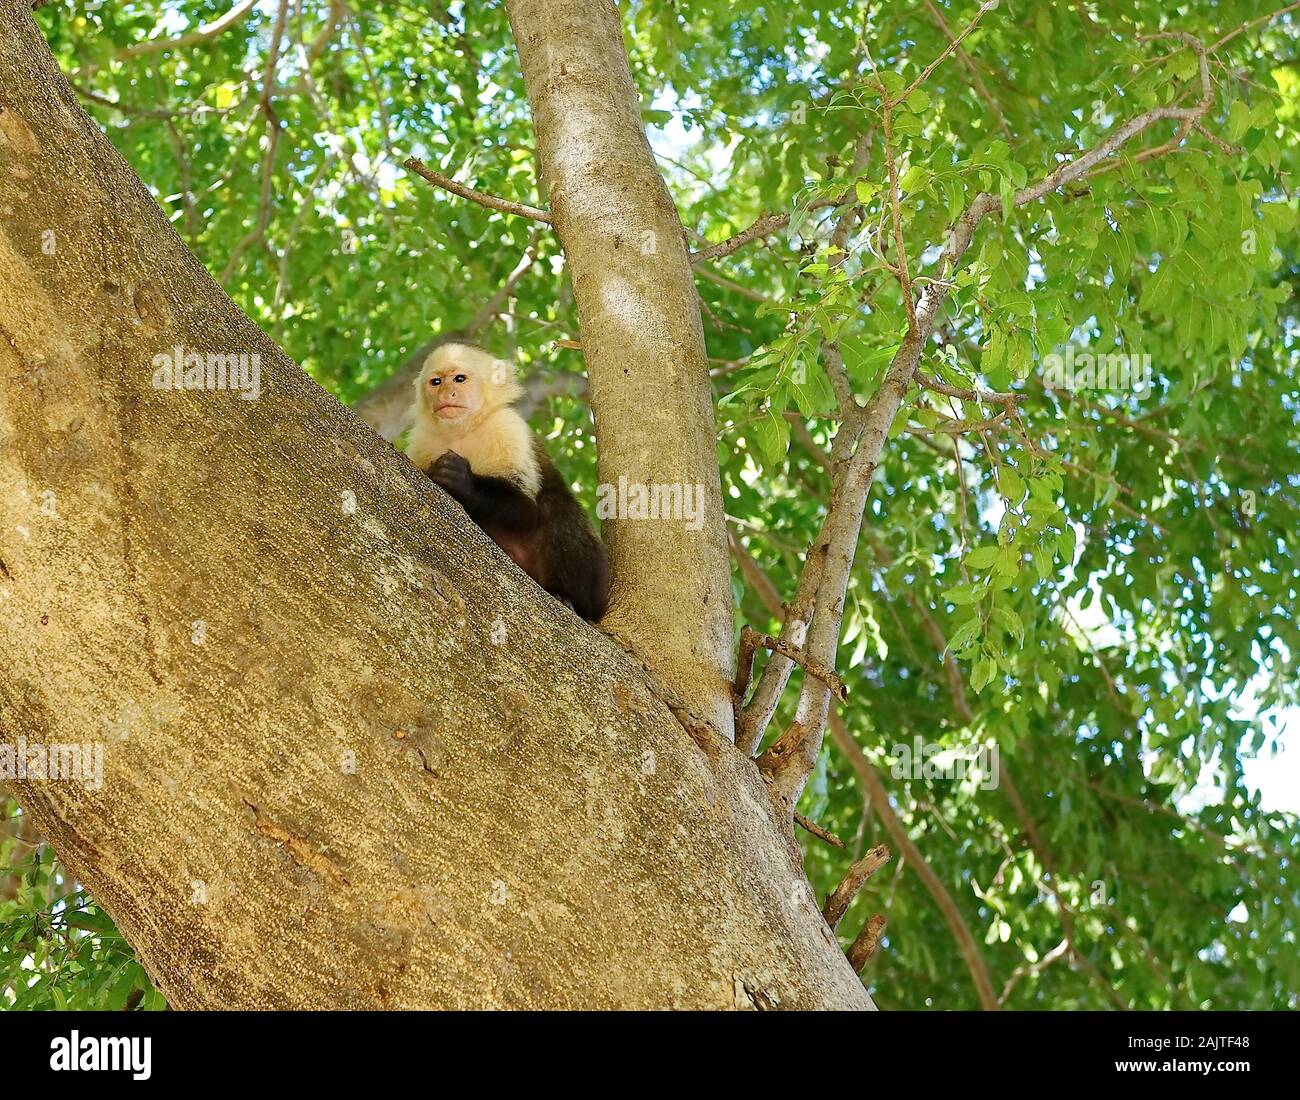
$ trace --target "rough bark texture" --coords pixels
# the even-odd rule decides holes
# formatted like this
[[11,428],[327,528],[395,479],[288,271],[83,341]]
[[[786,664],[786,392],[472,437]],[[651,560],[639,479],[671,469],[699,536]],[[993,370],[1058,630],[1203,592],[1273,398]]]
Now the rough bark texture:
[[579,315],[603,482],[702,487],[705,521],[697,532],[680,521],[606,521],[602,527],[610,547],[614,585],[606,626],[619,631],[693,710],[731,737],[730,683],[733,677],[733,608],[707,360],[697,298],[679,216],[660,175],[644,133],[638,97],[629,72],[617,7],[605,0],[512,0],[508,6],[536,128],[538,166],[555,227],[563,245]]
[[[626,654],[537,589],[483,538],[454,504],[291,363],[218,289],[61,80],[22,0],[0,0],[0,741],[104,743],[104,786],[27,779],[12,786],[68,867],[117,921],[174,1007],[871,1007],[822,919],[755,769],[725,741],[687,734]],[[261,356],[261,400],[244,401],[234,392],[153,389],[151,357],[174,348]]]

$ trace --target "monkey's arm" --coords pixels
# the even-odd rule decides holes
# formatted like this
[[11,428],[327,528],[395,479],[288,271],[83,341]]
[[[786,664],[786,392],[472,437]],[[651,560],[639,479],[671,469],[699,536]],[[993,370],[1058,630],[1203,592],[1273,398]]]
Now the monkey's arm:
[[495,527],[518,531],[530,530],[537,526],[539,516],[536,503],[510,479],[475,475],[466,460],[458,454],[449,451],[440,456],[429,468],[428,475],[457,500],[480,527]]

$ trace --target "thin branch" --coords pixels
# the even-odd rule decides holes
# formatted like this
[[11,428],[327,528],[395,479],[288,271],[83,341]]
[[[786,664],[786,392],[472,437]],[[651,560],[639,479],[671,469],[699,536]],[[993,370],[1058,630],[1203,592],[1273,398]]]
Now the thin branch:
[[1057,945],[1042,956],[1035,963],[1018,966],[1009,977],[998,999],[1000,1005],[1004,1005],[1017,984],[1024,977],[1037,974],[1056,960],[1068,954],[1069,940],[1063,938]]
[[869,919],[847,952],[848,961],[856,973],[860,974],[877,950],[887,923],[886,918],[881,914],[876,914]]
[[702,265],[694,268],[695,275],[724,289],[737,293],[758,303],[778,307],[779,303],[770,297],[734,281]]
[[[956,55],[970,75],[977,95],[983,101],[995,118],[999,127],[1006,137],[1012,138],[1012,134],[1004,115],[997,102],[989,91],[974,61],[958,42],[954,42]],[[953,37],[950,29],[939,8],[930,0],[922,0],[941,31],[953,42]]]
[[991,391],[978,388],[966,389],[950,385],[936,378],[931,377],[918,369],[913,377],[923,387],[937,393],[976,403],[998,403],[1011,407],[1027,399],[1027,395],[1019,393]]
[[[904,593],[904,599],[913,609],[921,621],[923,630],[935,651],[941,658],[948,687],[956,713],[965,724],[974,722],[974,715],[965,693],[964,683],[958,663],[948,648],[947,640],[942,629],[924,602],[917,597],[910,586]],[[893,565],[893,561],[884,544],[872,534],[868,538],[878,562],[886,569]]]
[[310,66],[324,51],[333,37],[338,26],[344,18],[346,7],[344,0],[330,0],[330,7],[324,25],[318,34],[305,49],[306,64]]
[[852,864],[841,881],[827,898],[822,911],[823,916],[832,930],[836,929],[850,905],[867,880],[893,857],[887,845],[879,845],[870,849],[863,857]]
[[524,252],[516,266],[489,299],[475,313],[465,327],[468,334],[477,335],[498,313],[503,305],[514,292],[518,284],[533,266],[536,261],[543,231],[533,228]]
[[[782,213],[780,214],[764,214],[745,230],[721,242],[708,246],[690,254],[690,263],[695,264],[718,259],[732,254],[751,242],[775,232],[788,226],[794,213]],[[814,201],[805,209],[809,212],[826,207],[839,205],[843,201],[826,197]]]
[[72,80],[68,83],[78,95],[89,102],[110,108],[130,117],[135,117],[164,120],[168,120],[192,114],[193,108],[174,109],[170,108],[142,107],[131,104],[96,93]]
[[843,840],[803,815],[796,812],[794,816],[795,824],[834,847],[841,849],[846,848]]
[[[746,753],[756,752],[784,692],[795,663],[779,653],[768,663],[752,700],[738,713],[736,744]],[[824,339],[821,343],[822,362],[834,389],[841,415],[849,420],[847,427],[837,433],[833,450],[842,458],[854,439],[859,410],[836,342]],[[781,639],[802,649],[806,638],[806,625],[813,609],[819,575],[810,567],[804,569],[789,611],[782,622]],[[852,183],[845,191],[840,205],[848,207],[836,220],[830,243],[838,250],[830,262],[832,269],[840,266],[848,258],[847,241],[863,213],[862,205],[851,202],[856,188]],[[856,136],[853,151],[852,174],[854,181],[866,166],[870,154],[871,132]],[[834,483],[836,473],[834,454],[826,471]],[[822,666],[829,667],[831,662],[821,661]]]
[[417,158],[411,157],[403,162],[404,167],[414,172],[432,184],[455,195],[496,211],[527,218],[552,225],[552,215],[547,211],[480,192],[459,183],[429,167]]
[[998,0],[985,0],[969,23],[956,37],[951,39],[949,46],[933,61],[921,73],[910,85],[895,97],[894,102],[901,102],[926,81],[939,65],[949,56],[960,48],[961,42],[973,32],[985,14],[997,6]]
[[1057,904],[1058,918],[1071,958],[1097,982],[1117,1008],[1126,1011],[1129,1007],[1114,990],[1113,985],[1079,947],[1073,912],[1062,896],[1058,887],[1059,878],[1054,860],[1025,805],[1005,760],[1001,760],[999,771],[1000,786],[1022,827],[1031,847],[1047,876],[1046,886]]
[[741,671],[734,687],[738,700],[742,701],[752,673],[752,661],[755,648],[767,649],[784,657],[827,686],[837,700],[844,703],[847,699],[847,690],[842,679],[831,669],[812,659],[800,648],[782,639],[754,631],[746,625],[741,631]]
[[940,434],[957,435],[972,432],[981,432],[1003,425],[1012,414],[1009,410],[1004,410],[993,417],[981,420],[954,420],[947,418],[941,418],[942,424],[932,428],[908,425],[906,429],[910,434]]
[[369,54],[359,27],[353,14],[344,3],[344,18],[362,64],[367,82],[370,87],[378,109],[382,126],[384,148],[390,155],[394,153],[391,124],[385,103],[386,98],[376,81],[370,62]]
[[1293,2],[1273,12],[1249,21],[1226,34],[1216,41],[1208,48],[1208,52],[1214,52],[1237,36],[1259,25],[1270,22],[1285,14],[1300,8],[1300,2]]
[[785,414],[785,418],[791,425],[793,435],[828,476],[832,475],[833,467],[830,459],[823,448],[817,445],[810,432],[801,414],[793,410],[788,410]]
[[295,243],[308,214],[315,211],[315,205],[311,200],[322,177],[331,169],[337,158],[336,154],[330,153],[321,162],[305,189],[303,198],[289,228],[279,259],[279,271],[271,309],[278,339],[287,295],[289,263]]
[[230,279],[245,251],[257,242],[265,243],[265,236],[271,213],[272,188],[276,155],[281,135],[281,125],[272,105],[276,79],[276,70],[288,15],[288,0],[280,0],[263,75],[258,111],[263,121],[267,137],[267,147],[262,166],[257,218],[253,229],[235,245],[219,280],[223,285]]
[[[880,386],[860,415],[846,421],[837,437],[848,429],[857,441],[832,492],[834,501],[810,550],[808,567],[817,569],[816,593],[805,601],[811,614],[806,651],[826,665],[834,664],[845,598],[866,501],[891,427],[910,386],[940,309],[952,285],[947,280],[969,248],[976,228],[985,217],[1003,210],[1001,198],[986,192],[978,194],[949,230],[932,280],[925,283],[913,310],[909,309],[909,327]],[[809,677],[804,680],[794,722],[758,759],[777,804],[792,809],[817,761],[831,700],[825,688]],[[1118,126],[1104,140],[1012,196],[1012,208],[1032,203],[1076,180],[1115,154],[1124,144],[1158,122],[1169,119],[1198,121],[1209,109],[1214,99],[1201,47],[1202,98],[1193,108],[1170,106],[1152,109]],[[800,578],[799,590],[808,595],[804,577]]]
[[[865,791],[868,803],[901,854],[900,865],[909,866],[920,879],[952,933],[969,972],[981,1007],[987,1010],[997,1010],[999,1006],[987,968],[977,943],[965,921],[957,904],[943,882],[930,866],[893,808],[883,781],[848,729],[838,710],[831,710],[828,721],[832,739],[857,775]],[[781,618],[783,610],[779,593],[761,567],[732,534],[730,544],[747,584],[774,618]]]
[[226,14],[179,37],[155,39],[120,48],[116,53],[117,58],[124,59],[142,56],[166,50],[181,50],[196,46],[223,33],[245,17],[256,6],[256,0],[241,0]]

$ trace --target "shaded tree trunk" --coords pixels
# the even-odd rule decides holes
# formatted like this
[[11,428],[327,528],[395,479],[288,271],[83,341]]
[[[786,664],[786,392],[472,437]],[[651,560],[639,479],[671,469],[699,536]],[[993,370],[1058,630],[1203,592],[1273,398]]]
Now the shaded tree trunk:
[[[870,1002],[823,921],[755,767],[704,726],[680,723],[639,667],[611,640],[580,622],[518,572],[440,491],[305,375],[238,310],[190,254],[139,181],[74,101],[21,0],[0,0],[0,743],[102,743],[103,786],[28,777],[12,784],[18,798],[73,873],[116,920],[174,1007],[870,1007]],[[260,399],[227,390],[154,389],[155,355],[189,352],[259,357]]]

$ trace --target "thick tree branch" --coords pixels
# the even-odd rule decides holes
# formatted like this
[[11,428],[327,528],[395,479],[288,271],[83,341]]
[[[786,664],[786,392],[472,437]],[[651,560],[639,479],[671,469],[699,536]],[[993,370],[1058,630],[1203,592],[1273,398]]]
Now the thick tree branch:
[[[13,788],[35,825],[131,941],[158,988],[176,1008],[735,1008],[737,984],[792,1009],[871,1007],[809,898],[791,900],[786,824],[774,813],[751,763],[717,738],[704,754],[616,646],[530,584],[460,510],[294,365],[225,295],[64,83],[23,1],[0,0],[0,93],[6,138],[0,205],[14,210],[0,228],[0,418],[28,443],[0,449],[0,535],[5,613],[0,618],[0,727],[44,744],[106,737],[102,786],[25,776]],[[157,387],[156,357],[177,347],[247,354],[260,364],[260,394]],[[32,502],[45,487],[59,498],[58,522],[37,517]],[[47,226],[62,242],[55,262],[40,247]],[[608,876],[609,836],[617,836],[620,873]],[[704,812],[719,824],[682,841]]]
[[656,676],[729,740],[733,737],[733,613],[712,393],[698,297],[680,219],[645,135],[640,99],[630,74],[618,7],[575,0],[509,0],[507,7],[533,114],[539,177],[547,182],[551,218],[565,252],[577,309],[597,436],[598,470],[602,485],[691,494],[693,516],[671,514],[647,523],[625,509],[602,519],[602,534],[609,546],[613,587],[605,625],[625,636]]

